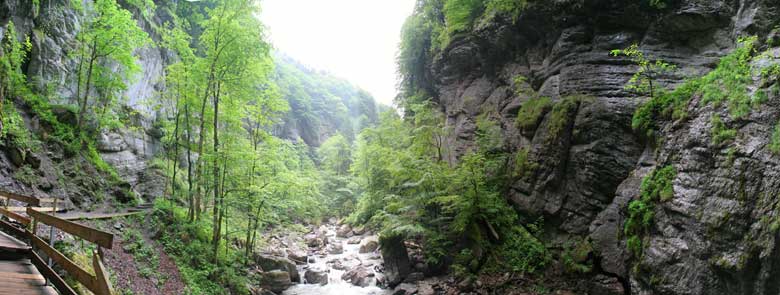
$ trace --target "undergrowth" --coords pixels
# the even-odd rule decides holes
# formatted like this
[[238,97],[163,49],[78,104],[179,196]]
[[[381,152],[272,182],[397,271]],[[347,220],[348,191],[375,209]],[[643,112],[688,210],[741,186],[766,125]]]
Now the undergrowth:
[[187,209],[174,205],[167,201],[157,198],[152,216],[153,224],[152,228],[159,228],[159,240],[168,255],[176,262],[182,278],[187,286],[188,294],[220,294],[225,293],[225,288],[229,289],[232,294],[248,294],[246,274],[242,266],[240,253],[233,251],[225,251],[223,247],[218,253],[219,264],[214,263],[212,246],[210,242],[211,234],[211,225],[208,217],[194,222],[189,222],[187,216]]

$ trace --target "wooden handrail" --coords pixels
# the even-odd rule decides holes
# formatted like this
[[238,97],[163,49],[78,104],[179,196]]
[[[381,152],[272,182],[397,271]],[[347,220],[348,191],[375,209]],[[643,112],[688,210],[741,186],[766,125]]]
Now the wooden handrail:
[[31,208],[28,208],[26,213],[37,221],[60,229],[68,233],[79,237],[85,240],[95,243],[104,248],[111,249],[113,242],[113,234],[76,223],[53,216],[37,211]]
[[78,295],[61,277],[44,262],[38,254],[31,250],[29,254],[31,261],[42,275],[50,281],[56,288],[59,293],[63,295]]
[[25,227],[29,225],[31,223],[31,219],[14,212],[9,210],[3,209],[5,208],[0,207],[0,214],[7,216],[8,218],[13,219],[24,225]]
[[27,234],[35,248],[41,250],[58,265],[64,269],[67,273],[91,291],[95,292],[96,288],[96,277],[92,276],[90,273],[83,269],[74,262],[39,238],[31,232],[28,231]]
[[16,200],[22,202],[26,203],[31,206],[40,206],[40,201],[38,198],[26,196],[15,193],[4,191],[0,191],[0,197],[4,197]]

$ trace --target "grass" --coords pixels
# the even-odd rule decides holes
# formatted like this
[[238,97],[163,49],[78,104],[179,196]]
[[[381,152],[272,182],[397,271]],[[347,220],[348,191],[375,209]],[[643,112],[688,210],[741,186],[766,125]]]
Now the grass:
[[718,115],[713,115],[711,118],[711,129],[710,131],[712,139],[711,140],[713,145],[719,145],[723,143],[732,141],[736,136],[736,130],[727,128]]

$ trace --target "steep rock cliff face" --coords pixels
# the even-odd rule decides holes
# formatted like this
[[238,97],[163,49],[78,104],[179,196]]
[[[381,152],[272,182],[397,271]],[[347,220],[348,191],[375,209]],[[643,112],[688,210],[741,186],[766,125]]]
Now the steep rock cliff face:
[[[148,47],[138,49],[136,55],[141,71],[127,82],[127,90],[122,93],[124,109],[132,118],[134,129],[109,132],[100,135],[97,146],[98,152],[105,161],[115,167],[120,177],[128,183],[119,188],[109,188],[106,194],[122,195],[118,198],[126,198],[129,191],[146,199],[151,199],[162,194],[164,183],[159,171],[149,167],[148,163],[158,151],[161,132],[153,123],[160,114],[152,110],[148,101],[153,100],[164,87],[162,82],[163,69],[172,58],[164,49]],[[26,74],[39,92],[51,93],[52,104],[75,104],[77,61],[71,56],[75,48],[76,37],[86,17],[72,7],[69,0],[41,0],[37,15],[31,1],[21,0],[10,0],[0,3],[0,37],[2,37],[9,21],[14,21],[18,36],[28,36],[33,46],[26,65]],[[89,185],[71,178],[83,178],[81,173],[61,173],[57,170],[79,169],[79,163],[60,162],[65,158],[60,147],[48,145],[34,157],[43,159],[44,165],[36,174],[46,183],[42,189],[39,185],[31,186],[15,180],[11,177],[15,172],[15,166],[6,156],[1,166],[6,168],[3,189],[23,192],[41,197],[54,196],[66,201],[66,206],[91,206],[100,201],[104,183],[97,179],[85,180]],[[159,39],[152,27],[158,26],[171,17],[162,9],[158,9],[158,13],[147,22],[141,17],[137,17],[140,26],[154,39]],[[21,107],[30,130],[37,133],[41,131],[38,118]],[[86,175],[97,173],[87,168]],[[139,15],[132,7],[126,5],[130,10]]]
[[[478,22],[470,33],[455,36],[429,67],[436,99],[453,131],[449,139],[451,161],[474,146],[477,116],[484,114],[501,123],[509,152],[528,151],[528,157],[534,167],[515,180],[507,197],[524,214],[544,217],[548,244],[558,248],[571,237],[588,237],[594,248],[595,272],[619,278],[628,293],[637,294],[779,294],[780,286],[775,279],[780,267],[780,253],[775,246],[778,237],[770,225],[776,218],[780,179],[777,168],[780,158],[771,154],[767,147],[774,126],[780,116],[780,97],[773,95],[744,119],[731,119],[725,107],[702,103],[700,97],[692,98],[687,108],[689,118],[665,124],[660,133],[661,144],[644,140],[631,128],[632,114],[646,99],[623,89],[637,67],[627,59],[610,56],[609,51],[637,43],[646,55],[675,64],[679,70],[658,80],[670,89],[687,77],[702,75],[715,67],[720,58],[733,50],[738,36],[758,34],[760,41],[771,33],[780,12],[780,4],[773,1],[750,0],[704,1],[692,0],[670,1],[668,9],[653,10],[634,1],[596,1],[551,1],[529,6],[515,22],[501,18]],[[629,201],[638,198],[642,178],[657,166],[673,165],[677,170],[673,198],[655,207],[655,220],[645,241],[644,256],[633,259],[626,249],[623,226]],[[550,97],[559,107],[546,110],[536,129],[520,131],[514,122],[521,105],[536,93]],[[721,114],[726,125],[738,130],[732,146],[711,144],[711,114]],[[526,77],[524,85],[513,85],[517,76]],[[748,89],[755,91],[759,78]],[[515,91],[523,87],[534,91]]]

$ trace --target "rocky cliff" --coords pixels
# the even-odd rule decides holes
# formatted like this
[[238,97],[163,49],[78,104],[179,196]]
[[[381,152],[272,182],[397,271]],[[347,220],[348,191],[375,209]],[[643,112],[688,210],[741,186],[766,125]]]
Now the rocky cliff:
[[[666,8],[649,7],[644,1],[533,1],[515,20],[500,16],[476,22],[470,31],[453,36],[448,45],[433,56],[420,76],[429,78],[426,86],[445,115],[452,132],[448,139],[452,161],[475,145],[476,117],[484,114],[501,123],[508,152],[525,153],[533,166],[514,181],[507,197],[524,215],[544,217],[547,245],[562,249],[567,241],[585,238],[593,247],[590,258],[595,264],[591,277],[591,293],[670,294],[779,294],[780,286],[776,279],[780,266],[777,228],[780,157],[769,151],[770,138],[780,115],[780,95],[757,73],[776,62],[777,52],[763,40],[772,39],[780,10],[778,2],[760,0],[668,1]],[[632,115],[650,98],[623,88],[638,69],[629,59],[609,55],[611,51],[636,43],[646,56],[675,64],[678,70],[656,79],[668,89],[673,89],[688,77],[698,77],[715,69],[721,58],[736,49],[738,36],[757,35],[763,56],[752,59],[754,78],[747,78],[746,95],[769,92],[764,102],[754,106],[747,115],[733,118],[726,104],[708,103],[699,92],[693,92],[682,107],[688,116],[674,120],[658,120],[659,132],[650,140],[632,128]],[[651,206],[654,218],[642,238],[642,255],[633,255],[627,250],[625,226],[630,201],[640,199],[643,179],[653,171],[671,165],[677,172],[672,181],[673,195]],[[521,129],[515,121],[525,102],[540,96],[551,97],[550,106],[543,108],[539,120]],[[713,139],[714,129],[726,127],[735,130],[732,140],[723,144]],[[714,115],[724,119],[715,123]]]
[[[103,132],[97,142],[96,147],[102,159],[114,167],[123,181],[118,185],[106,182],[93,167],[84,167],[83,161],[66,156],[60,145],[47,143],[39,151],[27,151],[34,158],[41,159],[42,164],[34,168],[21,182],[18,173],[21,164],[14,162],[8,154],[0,155],[3,189],[17,191],[41,197],[56,197],[65,202],[66,206],[93,208],[108,197],[113,196],[126,201],[137,196],[148,200],[163,194],[164,183],[158,170],[149,167],[149,162],[158,151],[161,132],[154,123],[160,113],[152,109],[150,101],[154,101],[164,86],[162,79],[164,68],[172,57],[165,49],[150,46],[136,50],[137,61],[141,71],[127,82],[127,89],[121,93],[123,110],[131,123],[127,130]],[[76,78],[77,61],[71,56],[76,44],[76,37],[86,17],[67,0],[42,0],[36,9],[34,2],[23,0],[11,0],[0,3],[0,37],[4,36],[9,21],[14,22],[19,38],[29,37],[32,47],[25,65],[27,76],[39,93],[46,93],[52,105],[67,105],[76,103]],[[134,12],[140,26],[155,40],[160,39],[154,29],[171,17],[170,10],[158,9],[158,14],[148,18],[141,17],[137,8],[127,4],[122,5]],[[22,115],[29,130],[36,134],[45,133],[47,127],[29,107],[17,99],[17,107]],[[61,122],[68,123],[76,117],[63,106],[57,115]]]

